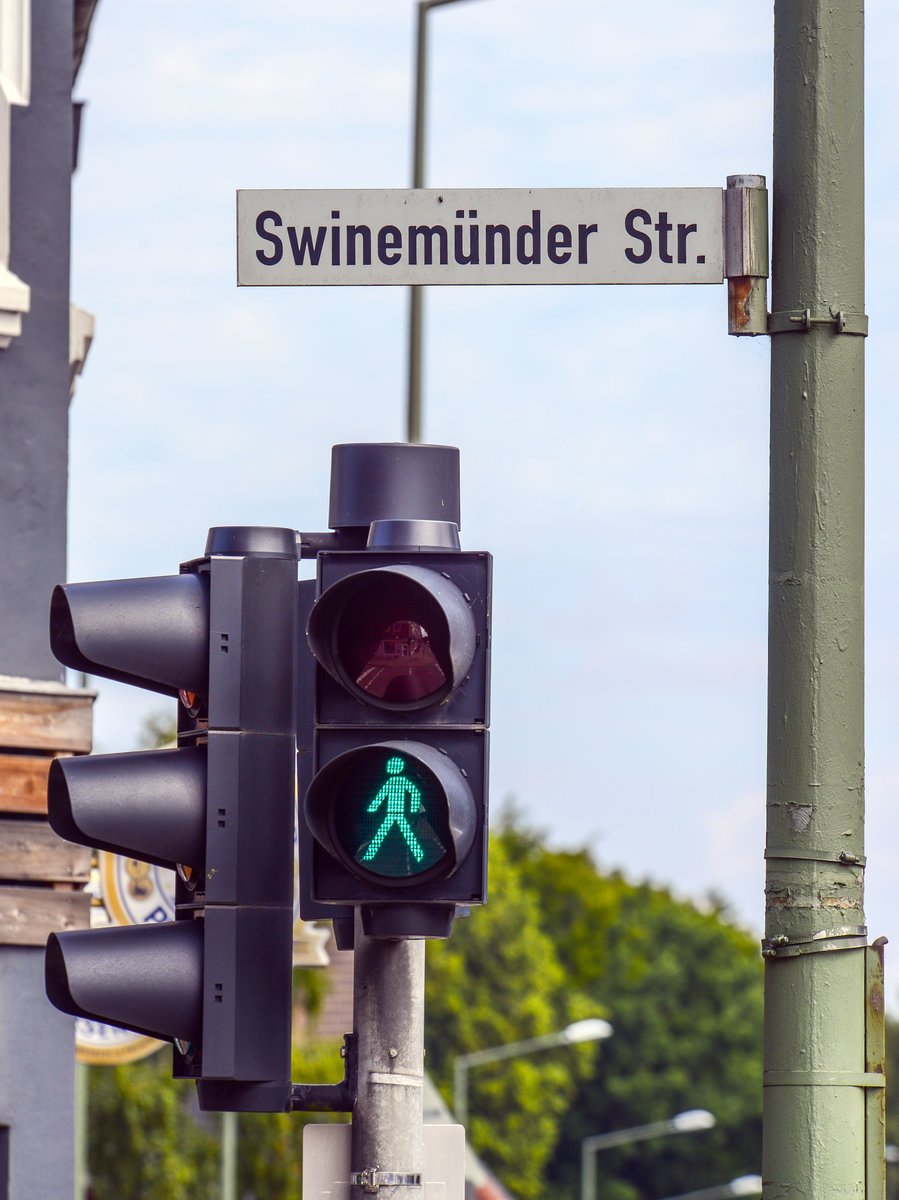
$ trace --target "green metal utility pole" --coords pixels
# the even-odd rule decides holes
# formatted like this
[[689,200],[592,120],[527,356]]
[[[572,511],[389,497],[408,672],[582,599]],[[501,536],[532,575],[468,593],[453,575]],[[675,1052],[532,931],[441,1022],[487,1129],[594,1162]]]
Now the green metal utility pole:
[[882,947],[868,948],[863,907],[864,855],[863,756],[864,333],[863,0],[775,0],[774,141],[772,270],[771,479],[769,633],[769,685],[765,1047],[763,1168],[764,1196],[814,1200],[883,1197]]

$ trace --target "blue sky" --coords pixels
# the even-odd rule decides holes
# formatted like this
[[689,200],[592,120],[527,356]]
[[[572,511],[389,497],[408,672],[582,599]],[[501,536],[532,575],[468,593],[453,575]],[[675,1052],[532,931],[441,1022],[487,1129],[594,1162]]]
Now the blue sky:
[[[462,546],[495,554],[492,803],[511,795],[560,845],[590,842],[602,863],[695,897],[715,890],[753,931],[763,928],[769,346],[766,340],[728,338],[724,287],[561,287],[430,288],[426,296],[424,439],[462,449]],[[99,6],[76,94],[87,102],[73,208],[73,299],[97,315],[97,335],[72,406],[69,571],[71,580],[169,573],[201,551],[210,524],[270,524],[325,528],[330,447],[336,442],[401,440],[404,431],[407,292],[396,288],[236,288],[234,208],[237,188],[386,188],[410,186],[414,0],[265,0],[204,3],[120,1]],[[646,0],[638,7],[584,0],[468,0],[432,11],[427,185],[449,187],[723,186],[729,173],[771,173],[772,6],[723,5],[717,0]],[[868,548],[867,605],[868,918],[872,936],[898,934],[892,884],[899,867],[896,598],[899,594],[896,347],[888,322],[896,254],[894,84],[899,14],[890,0],[868,0]],[[102,683],[95,719],[98,750],[134,747],[143,712],[160,709],[158,698]],[[891,1001],[899,1003],[899,975],[891,974]]]

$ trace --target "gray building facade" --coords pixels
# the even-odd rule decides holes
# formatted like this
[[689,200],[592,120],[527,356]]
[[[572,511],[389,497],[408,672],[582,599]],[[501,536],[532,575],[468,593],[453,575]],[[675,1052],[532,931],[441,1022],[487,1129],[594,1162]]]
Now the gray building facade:
[[55,752],[90,749],[90,700],[66,688],[48,645],[47,617],[51,587],[66,576],[66,519],[69,400],[83,317],[70,318],[69,275],[71,181],[75,147],[72,90],[96,0],[0,0],[0,560],[0,889],[0,1200],[70,1200],[74,1195],[74,1022],[51,1007],[43,991],[43,946],[48,930],[86,923],[86,898],[79,892],[85,869],[57,847],[46,823],[45,773]]

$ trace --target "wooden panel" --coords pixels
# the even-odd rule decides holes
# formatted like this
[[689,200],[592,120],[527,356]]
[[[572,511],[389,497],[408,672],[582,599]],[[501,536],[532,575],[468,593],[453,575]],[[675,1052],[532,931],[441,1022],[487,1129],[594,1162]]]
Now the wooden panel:
[[90,896],[83,892],[37,887],[12,887],[0,886],[0,944],[38,946],[44,944],[50,932],[89,928]]
[[10,813],[47,814],[47,779],[51,760],[51,756],[9,755],[0,754],[0,813]]
[[85,884],[89,878],[92,853],[89,848],[72,844],[59,838],[45,821],[9,818],[0,820],[0,880],[56,883]]
[[93,694],[73,692],[21,692],[0,690],[0,748],[58,751],[73,753],[87,753],[91,750]]

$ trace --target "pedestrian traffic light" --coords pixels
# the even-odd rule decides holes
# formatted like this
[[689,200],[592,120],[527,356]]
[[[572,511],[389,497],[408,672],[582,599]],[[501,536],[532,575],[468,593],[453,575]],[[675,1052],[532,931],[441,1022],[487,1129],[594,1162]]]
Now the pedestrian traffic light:
[[51,765],[48,792],[49,821],[60,837],[176,869],[176,921],[52,934],[46,952],[46,983],[49,1000],[65,1012],[169,1040],[174,1045],[174,1074],[197,1080],[201,1108],[275,1112],[290,1108],[290,1073],[294,842],[297,556],[295,531],[256,527],[222,527],[211,529],[204,557],[183,564],[177,576],[57,586],[52,595],[50,645],[59,661],[78,670],[179,697],[177,749],[60,759]]
[[307,629],[308,644],[316,660],[313,774],[304,799],[305,823],[312,836],[311,878],[301,882],[301,893],[315,904],[360,906],[365,933],[377,937],[447,937],[457,908],[484,902],[486,896],[488,719],[491,556],[460,550],[458,534],[458,452],[450,448],[405,445],[335,447],[331,520],[340,542],[358,541],[363,524],[366,549],[326,549],[317,554],[317,590]]

